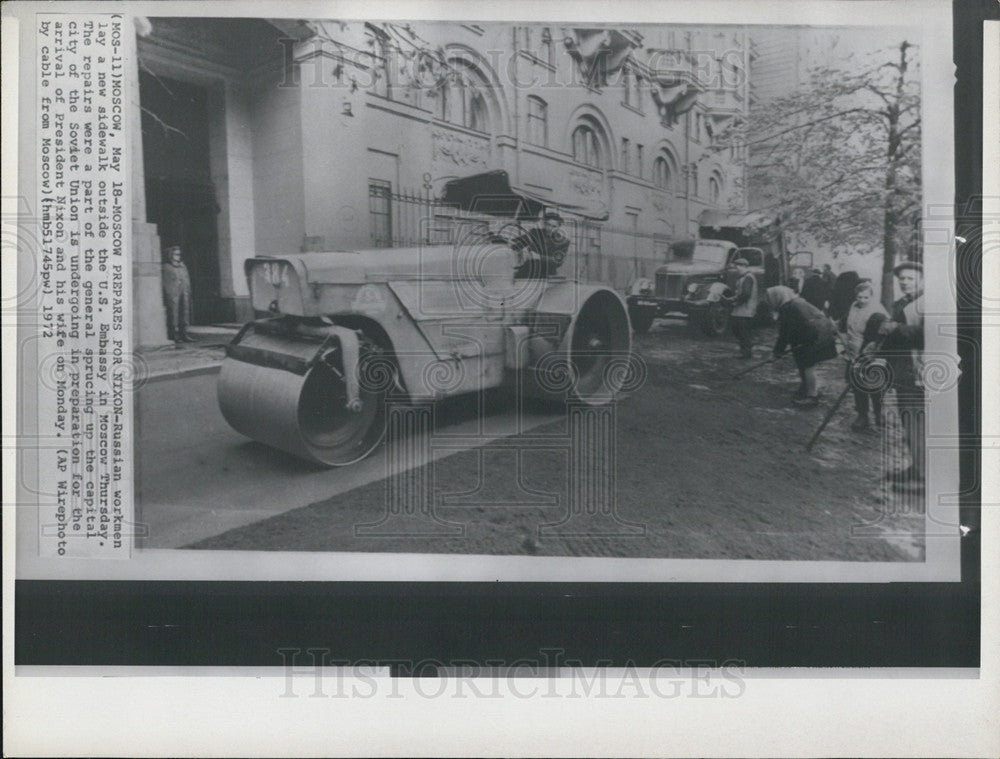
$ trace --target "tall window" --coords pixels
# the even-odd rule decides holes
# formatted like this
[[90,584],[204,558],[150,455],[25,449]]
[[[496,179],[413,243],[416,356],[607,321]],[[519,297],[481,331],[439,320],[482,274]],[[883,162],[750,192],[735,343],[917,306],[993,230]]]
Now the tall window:
[[488,131],[488,112],[485,100],[481,92],[471,92],[469,100],[469,107],[466,120],[464,125],[474,130],[484,132]]
[[642,144],[636,144],[636,173],[639,178],[642,179],[644,174],[644,152]]
[[523,47],[523,50],[530,51],[532,50],[532,30],[530,26],[524,26],[520,28],[521,36],[521,43]]
[[372,245],[377,248],[392,247],[391,183],[381,180],[369,179],[369,196],[370,230]]
[[711,203],[718,204],[721,197],[721,182],[717,176],[710,176],[708,183],[708,196]]
[[630,141],[626,138],[622,138],[621,145],[621,155],[620,168],[622,172],[626,174],[630,173]]
[[[437,117],[445,121],[483,132],[490,131],[489,111],[484,93],[486,85],[480,81],[469,71],[460,70],[453,73],[437,94]],[[452,64],[458,67],[453,60]]]
[[547,106],[544,100],[535,96],[528,96],[527,135],[527,139],[529,143],[545,147],[548,143],[547,138]]
[[578,163],[596,168],[601,168],[602,158],[596,133],[590,126],[580,125],[574,131],[572,136],[573,160]]
[[654,162],[653,173],[653,181],[655,186],[660,189],[666,191],[672,190],[672,176],[669,163],[664,156],[658,156]]
[[380,32],[377,34],[369,33],[369,45],[377,51],[378,55],[374,60],[374,92],[381,96],[392,98],[392,84],[390,80],[392,67],[390,59],[391,49],[387,36]]
[[541,58],[548,66],[554,66],[554,56],[555,50],[551,31],[549,27],[544,27],[541,33],[541,48],[540,50]]
[[696,164],[690,164],[689,180],[690,184],[689,192],[694,196],[699,196],[699,183],[698,168]]
[[640,79],[631,66],[627,66],[622,69],[622,77],[624,101],[625,104],[637,109],[641,109],[641,98]]
[[627,212],[628,224],[631,233],[630,235],[632,239],[631,254],[635,263],[638,263],[639,248],[638,213],[631,212]]

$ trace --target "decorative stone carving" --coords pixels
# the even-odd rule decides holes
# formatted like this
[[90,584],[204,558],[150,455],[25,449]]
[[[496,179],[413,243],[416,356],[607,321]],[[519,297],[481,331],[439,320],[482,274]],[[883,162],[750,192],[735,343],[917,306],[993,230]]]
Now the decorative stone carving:
[[650,192],[650,200],[653,206],[657,211],[662,212],[666,211],[669,206],[669,197],[666,192],[659,190],[654,190]]
[[600,198],[603,194],[603,181],[601,177],[593,172],[589,172],[577,169],[571,169],[569,173],[569,182],[571,187],[580,195],[586,198]]
[[433,160],[437,162],[444,161],[460,166],[484,167],[488,164],[489,156],[489,144],[487,139],[439,129],[432,130]]

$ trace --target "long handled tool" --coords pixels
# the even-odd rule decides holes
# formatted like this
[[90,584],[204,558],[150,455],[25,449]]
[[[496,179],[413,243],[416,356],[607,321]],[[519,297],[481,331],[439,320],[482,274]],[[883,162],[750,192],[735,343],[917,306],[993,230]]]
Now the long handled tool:
[[[849,380],[846,386],[826,414],[820,425],[805,446],[805,451],[810,452],[813,446],[838,409],[850,390],[852,389],[852,385]],[[871,353],[877,356],[885,341],[884,337],[872,346]],[[873,316],[881,316],[877,314]]]
[[767,359],[754,364],[731,376],[729,379],[738,379],[764,366],[779,360],[787,354],[783,353],[778,356],[772,356]]
[[852,387],[849,382],[826,414],[820,425],[806,445],[805,450],[809,452],[823,431],[834,415]]

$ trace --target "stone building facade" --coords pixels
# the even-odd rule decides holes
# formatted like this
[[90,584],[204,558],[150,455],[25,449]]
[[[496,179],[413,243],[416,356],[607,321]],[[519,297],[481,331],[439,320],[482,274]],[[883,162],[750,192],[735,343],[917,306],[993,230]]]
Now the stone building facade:
[[487,24],[152,18],[137,25],[137,81],[141,104],[142,146],[137,146],[135,207],[137,340],[144,345],[163,340],[155,295],[159,249],[181,243],[194,281],[195,322],[239,321],[250,317],[242,262],[254,254],[408,245],[427,237],[426,221],[448,181],[488,171],[504,170],[513,190],[562,211],[572,243],[566,273],[623,288],[664,260],[671,239],[694,236],[698,215],[706,209],[746,210],[745,151],[716,146],[712,138],[747,113],[750,52],[745,32],[728,28],[645,26],[628,28]]

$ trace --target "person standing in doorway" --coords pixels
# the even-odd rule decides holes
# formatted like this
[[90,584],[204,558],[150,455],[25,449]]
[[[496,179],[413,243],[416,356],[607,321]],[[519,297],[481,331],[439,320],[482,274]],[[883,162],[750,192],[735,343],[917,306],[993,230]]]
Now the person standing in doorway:
[[191,321],[192,311],[190,275],[182,257],[181,246],[174,245],[166,248],[162,270],[162,282],[164,301],[167,312],[168,337],[178,348],[183,343],[195,342],[187,333],[187,328]]
[[756,279],[753,274],[749,272],[748,261],[743,258],[738,258],[733,262],[737,275],[737,282],[735,286],[735,294],[732,301],[731,324],[733,333],[739,345],[741,359],[752,359],[753,333],[753,321],[756,315],[759,302],[758,286]]

